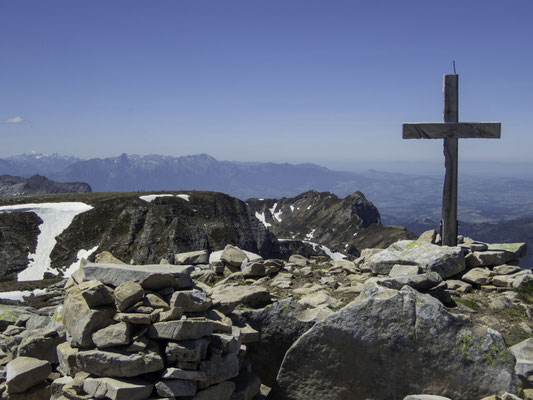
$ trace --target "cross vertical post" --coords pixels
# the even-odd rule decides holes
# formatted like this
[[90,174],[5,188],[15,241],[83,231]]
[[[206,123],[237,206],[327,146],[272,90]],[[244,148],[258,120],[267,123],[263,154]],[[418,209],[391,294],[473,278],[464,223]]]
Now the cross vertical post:
[[[458,138],[444,138],[444,145],[445,167],[445,176],[443,192],[443,198],[441,218],[441,231],[442,245],[449,246],[457,246],[458,226],[457,200],[458,190]],[[443,89],[444,93],[444,123],[458,123],[458,74],[444,75]]]
[[443,89],[444,93],[444,123],[404,123],[402,133],[404,139],[444,139],[445,175],[442,206],[441,233],[441,244],[447,246],[456,246],[458,233],[458,212],[457,208],[458,196],[458,139],[469,138],[478,138],[497,139],[501,137],[501,123],[487,122],[458,122],[458,75],[454,74],[444,75]]

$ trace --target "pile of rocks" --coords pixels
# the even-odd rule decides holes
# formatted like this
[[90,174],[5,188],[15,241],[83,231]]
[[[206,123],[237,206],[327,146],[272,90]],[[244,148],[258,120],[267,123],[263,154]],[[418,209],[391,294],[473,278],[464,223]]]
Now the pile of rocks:
[[402,241],[395,243],[385,250],[379,249],[367,249],[362,252],[362,257],[355,261],[363,272],[369,272],[376,276],[388,275],[379,282],[384,286],[398,289],[405,285],[411,286],[418,290],[428,290],[436,287],[440,290],[448,290],[453,294],[469,293],[474,288],[492,292],[497,292],[520,288],[524,284],[533,280],[533,274],[531,270],[518,268],[520,258],[526,254],[526,243],[488,244],[474,241],[468,238],[462,238],[460,245],[455,247],[437,246],[425,240],[437,236],[429,232],[416,241]]
[[[246,344],[258,340],[258,332],[247,326],[237,326],[226,316],[215,308],[211,299],[200,287],[194,286],[190,276],[193,267],[160,265],[136,266],[122,264],[86,264],[76,272],[67,284],[63,313],[67,341],[57,345],[57,358],[45,362],[47,366],[38,365],[43,373],[28,386],[19,384],[29,369],[19,365],[38,364],[31,359],[16,358],[9,363],[7,369],[7,387],[10,400],[16,392],[27,397],[39,388],[41,396],[45,396],[48,389],[53,399],[82,399],[103,398],[132,400],[152,398],[250,400],[259,392],[261,382],[252,372],[246,357]],[[61,376],[48,385],[42,383],[52,369],[50,365],[56,363]]]

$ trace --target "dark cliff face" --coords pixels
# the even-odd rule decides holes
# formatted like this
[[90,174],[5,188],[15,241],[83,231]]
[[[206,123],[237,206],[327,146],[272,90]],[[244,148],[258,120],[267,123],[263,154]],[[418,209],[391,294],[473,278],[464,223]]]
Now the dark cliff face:
[[160,197],[151,202],[147,202],[139,198],[139,194],[100,194],[101,200],[87,202],[95,208],[77,216],[72,223],[57,239],[57,244],[51,254],[52,266],[59,267],[71,264],[76,261],[77,249],[88,249],[98,246],[97,252],[107,250],[123,261],[139,264],[159,263],[162,257],[173,263],[175,253],[203,249],[211,251],[220,250],[227,244],[232,244],[246,250],[258,253],[265,257],[278,257],[279,249],[274,235],[266,230],[254,216],[244,202],[221,193],[209,192],[186,192],[190,195],[189,201],[176,197]]
[[17,273],[25,269],[28,264],[28,255],[35,252],[37,242],[37,238],[40,231],[38,227],[42,221],[35,213],[26,212],[22,213],[0,213],[0,281],[9,280],[16,280]]
[[4,175],[0,175],[0,196],[19,195],[44,194],[47,193],[53,194],[62,193],[84,193],[91,192],[91,188],[87,183],[79,182],[73,182],[61,183],[52,181],[43,176],[37,175],[32,176],[29,178],[24,178],[16,176]]
[[382,227],[379,211],[362,193],[356,192],[342,199],[331,193],[325,192],[308,191],[293,198],[271,199],[249,199],[247,202],[260,219],[265,218],[265,223],[272,225],[268,228],[279,238],[306,240],[325,245],[336,251],[357,256],[362,249],[370,247],[386,247],[398,240],[416,237],[401,227]]

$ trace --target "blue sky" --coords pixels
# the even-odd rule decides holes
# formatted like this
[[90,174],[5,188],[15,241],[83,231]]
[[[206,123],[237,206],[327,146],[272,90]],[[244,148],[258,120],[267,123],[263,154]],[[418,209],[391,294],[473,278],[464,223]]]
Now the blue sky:
[[533,1],[389,1],[299,0],[48,1],[0,0],[0,157],[34,151],[77,155],[81,157],[106,157],[122,153],[179,155],[206,153],[223,160],[293,162],[312,162],[337,168],[405,160],[442,163],[442,141],[401,140],[401,122],[442,121],[442,74],[452,72],[452,60],[456,60],[460,81],[460,121],[502,121],[502,140],[469,139],[460,141],[461,161],[529,162],[533,145]]

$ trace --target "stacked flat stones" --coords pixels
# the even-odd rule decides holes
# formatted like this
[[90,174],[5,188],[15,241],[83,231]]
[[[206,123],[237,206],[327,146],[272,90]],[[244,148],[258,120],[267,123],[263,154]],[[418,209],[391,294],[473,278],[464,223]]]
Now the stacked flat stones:
[[54,381],[53,390],[59,398],[74,399],[104,398],[129,400],[155,398],[233,400],[250,399],[258,393],[261,383],[251,372],[250,366],[245,357],[246,343],[258,340],[258,333],[248,326],[240,327],[234,326],[230,318],[214,308],[211,299],[199,287],[194,287],[190,275],[194,267],[162,265],[140,266],[105,264],[85,264],[73,277],[67,288],[62,318],[67,332],[67,341],[57,347],[59,370],[65,377]]

